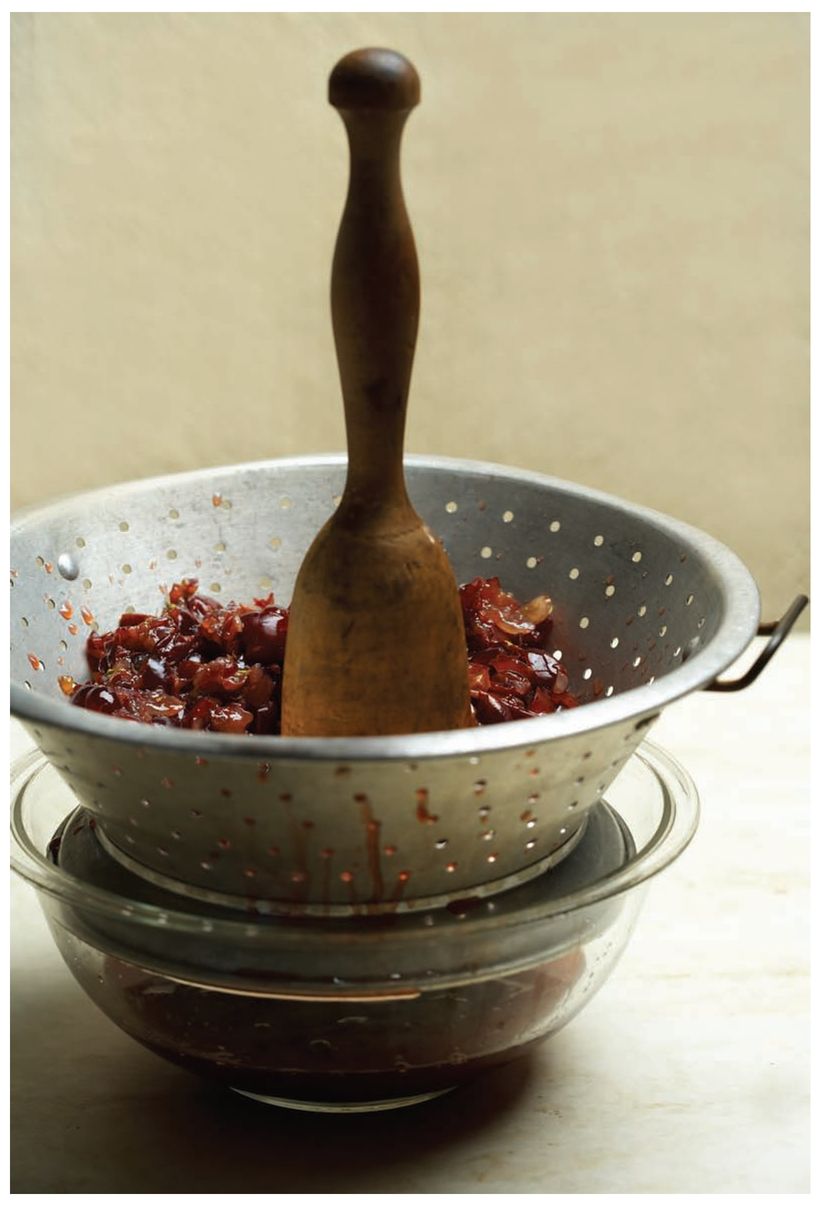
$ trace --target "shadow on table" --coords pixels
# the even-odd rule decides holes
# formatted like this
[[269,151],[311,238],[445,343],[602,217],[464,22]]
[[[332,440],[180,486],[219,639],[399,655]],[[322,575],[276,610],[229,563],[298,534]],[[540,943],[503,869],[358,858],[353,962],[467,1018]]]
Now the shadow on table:
[[29,982],[16,988],[12,1011],[12,1192],[410,1192],[420,1162],[459,1148],[499,1122],[522,1099],[534,1074],[530,1058],[488,1072],[467,1086],[428,1103],[402,1110],[345,1116],[292,1112],[249,1101],[173,1067],[128,1039],[91,1005],[73,982],[54,970],[40,984]]

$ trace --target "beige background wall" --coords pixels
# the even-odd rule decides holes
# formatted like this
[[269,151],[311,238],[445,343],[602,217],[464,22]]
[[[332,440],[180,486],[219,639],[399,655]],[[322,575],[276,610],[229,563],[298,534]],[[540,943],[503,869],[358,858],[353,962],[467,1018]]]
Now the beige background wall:
[[808,583],[808,17],[801,15],[295,15],[21,15],[13,16],[13,504],[118,480],[210,464],[341,448],[344,438],[328,309],[329,265],[347,178],[343,128],[325,100],[326,75],[339,55],[360,45],[388,44],[409,54],[423,75],[423,102],[408,126],[404,160],[406,192],[422,263],[423,311],[409,417],[407,449],[495,460],[558,474],[646,503],[711,531],[742,555],[761,583],[765,612],[773,614]]

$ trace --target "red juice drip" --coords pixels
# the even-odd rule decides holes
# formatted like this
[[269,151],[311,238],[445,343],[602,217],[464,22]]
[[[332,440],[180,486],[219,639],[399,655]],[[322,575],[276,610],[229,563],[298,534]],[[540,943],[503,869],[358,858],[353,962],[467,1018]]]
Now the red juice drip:
[[381,867],[381,854],[379,838],[381,823],[373,818],[372,810],[367,795],[360,793],[355,796],[356,801],[360,806],[360,812],[366,832],[366,846],[373,898],[381,901],[384,891],[384,886]]
[[429,791],[425,788],[418,788],[416,792],[417,805],[416,812],[416,816],[418,821],[423,824],[435,824],[438,820],[438,816],[430,813],[428,809]]

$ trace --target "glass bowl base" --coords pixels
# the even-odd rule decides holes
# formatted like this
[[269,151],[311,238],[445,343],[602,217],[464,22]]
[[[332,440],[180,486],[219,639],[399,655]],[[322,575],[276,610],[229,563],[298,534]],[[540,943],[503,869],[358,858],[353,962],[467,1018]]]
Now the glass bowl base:
[[408,1107],[429,1101],[453,1091],[455,1085],[433,1091],[407,1096],[372,1101],[352,1102],[317,1102],[259,1094],[231,1086],[232,1091],[242,1096],[265,1104],[293,1110],[316,1113],[361,1113],[386,1111]]

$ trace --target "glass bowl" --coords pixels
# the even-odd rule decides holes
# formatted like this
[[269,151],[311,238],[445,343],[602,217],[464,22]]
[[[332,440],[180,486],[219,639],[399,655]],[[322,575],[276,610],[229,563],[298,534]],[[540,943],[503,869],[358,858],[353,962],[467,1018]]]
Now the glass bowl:
[[645,741],[592,812],[584,838],[560,865],[528,883],[492,897],[472,897],[428,912],[327,919],[266,913],[264,902],[250,902],[245,912],[191,898],[133,874],[97,838],[94,821],[38,751],[16,762],[12,782],[12,866],[35,887],[54,940],[69,969],[94,1003],[119,1027],[158,1055],[261,1101],[307,1110],[362,1111],[407,1105],[446,1092],[485,1068],[515,1059],[565,1025],[604,984],[629,939],[648,880],[674,860],[690,841],[698,824],[698,797],[691,778],[669,754]]

